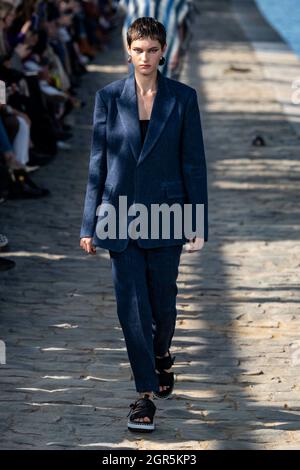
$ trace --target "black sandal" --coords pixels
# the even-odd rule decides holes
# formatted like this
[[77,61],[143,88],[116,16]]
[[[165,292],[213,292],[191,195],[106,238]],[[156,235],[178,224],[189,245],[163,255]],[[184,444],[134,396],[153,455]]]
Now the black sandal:
[[[134,403],[130,404],[130,410],[127,416],[131,415],[128,420],[128,428],[130,431],[147,432],[152,432],[155,428],[154,422],[153,420],[156,409],[156,407],[152,400],[150,399],[148,394],[144,394],[146,395],[142,398],[137,399]],[[143,418],[147,416],[150,420],[150,422],[134,421],[134,419],[139,418]]]
[[171,356],[168,350],[168,356],[160,358],[155,357],[156,370],[158,370],[159,386],[168,386],[168,389],[160,391],[153,392],[155,397],[163,399],[167,399],[172,393],[174,386],[174,372],[166,372],[165,369],[170,369],[174,363],[176,356]]

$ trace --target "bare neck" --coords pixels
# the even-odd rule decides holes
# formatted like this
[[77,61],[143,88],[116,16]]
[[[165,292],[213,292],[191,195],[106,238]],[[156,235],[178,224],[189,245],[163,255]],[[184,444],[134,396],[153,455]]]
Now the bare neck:
[[154,75],[148,76],[144,76],[137,73],[135,73],[135,77],[137,88],[138,93],[143,96],[149,94],[155,93],[157,90],[157,81],[158,79],[157,70]]

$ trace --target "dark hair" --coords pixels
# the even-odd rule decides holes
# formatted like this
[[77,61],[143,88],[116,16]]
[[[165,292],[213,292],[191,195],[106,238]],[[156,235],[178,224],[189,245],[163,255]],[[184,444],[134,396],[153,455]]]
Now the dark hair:
[[153,40],[158,40],[162,48],[163,48],[166,43],[166,31],[164,25],[154,18],[152,17],[140,17],[133,22],[128,29],[127,34],[127,43],[130,48],[132,42],[135,40],[144,38],[149,37]]

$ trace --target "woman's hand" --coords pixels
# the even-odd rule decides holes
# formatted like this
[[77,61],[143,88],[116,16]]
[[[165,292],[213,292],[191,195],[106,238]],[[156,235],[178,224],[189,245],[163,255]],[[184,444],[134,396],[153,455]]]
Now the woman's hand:
[[95,255],[96,253],[96,248],[92,243],[92,237],[84,237],[80,239],[80,247],[88,253],[91,254]]
[[196,252],[194,251],[199,251],[204,245],[204,238],[194,237],[194,238],[189,240],[189,242],[186,246],[186,251],[189,253]]
[[29,21],[26,21],[23,25],[21,29],[21,31],[23,34],[27,34],[27,32],[28,32],[31,25],[31,20],[27,20]]

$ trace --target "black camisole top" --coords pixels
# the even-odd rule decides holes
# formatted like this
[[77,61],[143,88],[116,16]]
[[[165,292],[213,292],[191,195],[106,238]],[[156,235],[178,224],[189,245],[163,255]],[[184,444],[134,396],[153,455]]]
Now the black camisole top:
[[141,135],[142,145],[144,142],[145,138],[148,127],[149,121],[149,119],[144,119],[146,120],[139,120],[140,122]]

